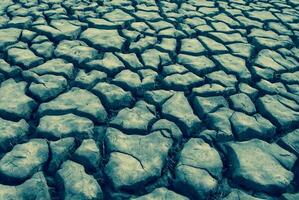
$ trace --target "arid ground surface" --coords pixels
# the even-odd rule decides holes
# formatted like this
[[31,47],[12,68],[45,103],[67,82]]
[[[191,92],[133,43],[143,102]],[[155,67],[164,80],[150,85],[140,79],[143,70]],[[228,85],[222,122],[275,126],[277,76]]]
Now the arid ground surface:
[[255,200],[267,199],[299,200],[299,0],[235,0],[223,1],[187,0],[0,0],[0,200],[96,200],[100,199],[179,200],[193,199],[198,200]]

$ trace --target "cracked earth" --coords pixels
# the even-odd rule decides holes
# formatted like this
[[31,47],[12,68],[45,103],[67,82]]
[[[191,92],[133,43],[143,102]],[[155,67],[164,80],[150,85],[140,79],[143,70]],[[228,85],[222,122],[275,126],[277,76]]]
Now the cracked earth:
[[191,0],[0,0],[0,200],[99,200],[103,199],[174,200],[192,199],[197,200],[299,200],[299,0],[231,0],[227,1]]

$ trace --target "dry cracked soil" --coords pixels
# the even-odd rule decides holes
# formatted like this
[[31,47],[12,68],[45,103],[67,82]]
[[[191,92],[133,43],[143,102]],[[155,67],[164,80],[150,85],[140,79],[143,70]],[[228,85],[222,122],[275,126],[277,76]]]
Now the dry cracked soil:
[[0,200],[120,200],[124,199],[147,200],[299,200],[299,0],[90,0],[0,0]]

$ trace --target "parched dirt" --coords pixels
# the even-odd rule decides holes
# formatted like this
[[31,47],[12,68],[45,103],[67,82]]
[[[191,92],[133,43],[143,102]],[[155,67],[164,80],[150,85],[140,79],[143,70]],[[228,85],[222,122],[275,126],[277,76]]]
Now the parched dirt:
[[259,200],[263,199],[282,200],[294,200],[299,198],[299,0],[293,0],[76,0],[0,0],[0,200],[98,200],[102,199],[175,200]]

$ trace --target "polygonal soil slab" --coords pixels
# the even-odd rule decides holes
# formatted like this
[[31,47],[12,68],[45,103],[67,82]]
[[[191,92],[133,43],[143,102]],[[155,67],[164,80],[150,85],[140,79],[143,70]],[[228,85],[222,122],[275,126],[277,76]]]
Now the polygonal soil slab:
[[11,79],[9,79],[2,83],[0,89],[0,115],[9,118],[15,119],[22,118],[29,119],[32,112],[36,107],[37,106],[36,102],[25,94],[26,90],[26,87],[27,83],[25,82],[15,82],[15,80]]
[[14,145],[23,141],[29,133],[29,127],[28,123],[24,120],[23,119],[16,122],[10,121],[0,118],[0,151],[4,151],[8,150],[14,146],[12,145]]
[[77,139],[92,138],[93,136],[93,132],[94,126],[92,121],[87,118],[77,116],[73,114],[64,114],[66,115],[52,116],[45,116],[41,118],[38,126],[36,130],[39,135],[46,138],[51,139],[58,139],[66,137],[74,137]]
[[225,145],[226,152],[226,156],[227,156],[231,165],[231,172],[233,180],[237,183],[248,189],[251,189],[257,191],[261,191],[271,193],[278,193],[286,190],[295,176],[291,170],[296,160],[296,156],[289,152],[283,149],[276,144],[270,144],[261,140],[255,139],[249,141],[243,142],[230,142]]
[[56,174],[57,179],[60,183],[62,188],[60,191],[61,193],[61,197],[66,200],[77,199],[83,199],[90,200],[99,199],[99,200],[103,199],[103,195],[102,190],[100,186],[97,182],[94,177],[86,173],[83,166],[79,164],[69,160],[62,164],[61,169],[57,171],[57,176]]
[[72,113],[87,117],[98,122],[105,122],[107,115],[105,108],[103,107],[99,98],[93,94],[86,90],[74,87],[67,92],[60,95],[51,101],[46,103],[41,104],[38,110],[39,115],[42,116],[49,114],[54,115],[52,114],[57,114]]
[[16,145],[10,152],[6,153],[4,157],[0,161],[0,176],[9,182],[17,181],[17,182],[25,180],[41,169],[48,159],[49,152],[48,151],[48,145],[45,139],[33,139],[26,143]]
[[142,134],[146,134],[147,131],[149,126],[155,119],[155,107],[143,101],[138,101],[132,109],[126,108],[122,109],[112,121],[110,122],[111,126],[113,126],[126,131],[133,134],[141,133]]
[[81,39],[86,41],[93,46],[99,49],[108,50],[110,51],[115,50],[121,50],[123,45],[125,41],[125,39],[118,34],[117,30],[109,30],[101,29],[89,28],[83,32],[80,37]]
[[193,110],[190,105],[183,93],[176,93],[170,98],[162,105],[162,115],[170,120],[172,120],[182,128],[184,132],[184,134],[189,134],[196,130],[200,126],[201,122],[201,121],[193,112]]
[[175,169],[176,177],[174,181],[174,186],[177,190],[186,195],[192,197],[202,199],[207,199],[217,186],[217,181],[221,178],[222,174],[222,169],[223,165],[220,156],[216,150],[211,147],[201,139],[191,138],[185,145],[182,151],[181,150],[179,161]]
[[172,140],[163,136],[158,130],[145,136],[133,135],[126,135],[118,130],[113,128],[108,128],[107,131],[105,140],[108,152],[110,153],[110,158],[105,168],[105,172],[115,189],[127,188],[136,189],[149,181],[161,176],[161,171],[165,163],[167,154],[172,144]]

